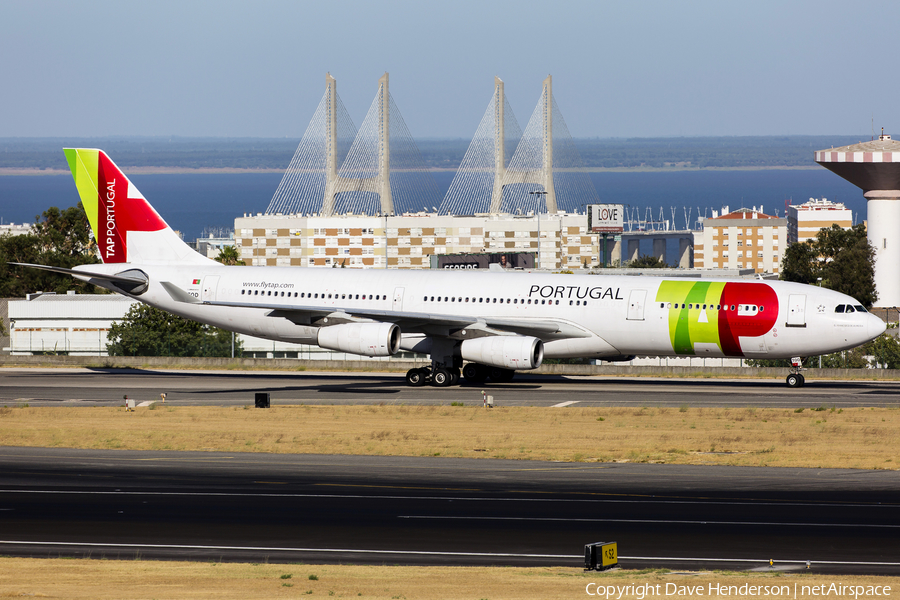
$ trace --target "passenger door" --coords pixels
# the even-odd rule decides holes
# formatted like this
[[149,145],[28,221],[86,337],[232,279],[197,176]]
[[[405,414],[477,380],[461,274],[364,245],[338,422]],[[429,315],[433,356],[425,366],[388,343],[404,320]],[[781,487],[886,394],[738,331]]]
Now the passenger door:
[[631,290],[629,297],[629,301],[627,315],[627,320],[644,320],[644,309],[647,290]]
[[392,309],[395,311],[402,311],[403,297],[404,292],[405,288],[401,287],[397,287],[394,291]]
[[203,282],[201,300],[204,301],[215,301],[216,299],[217,286],[220,278],[219,276],[205,276]]
[[789,296],[787,322],[786,325],[789,327],[806,327],[805,313],[806,301],[806,294],[791,294]]

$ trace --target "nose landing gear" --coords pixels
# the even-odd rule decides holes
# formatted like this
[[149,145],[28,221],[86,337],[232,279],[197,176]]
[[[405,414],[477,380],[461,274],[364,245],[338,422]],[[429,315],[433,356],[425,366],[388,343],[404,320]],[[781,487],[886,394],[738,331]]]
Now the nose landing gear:
[[787,376],[786,381],[787,385],[792,388],[798,388],[803,386],[805,382],[805,379],[802,374],[798,373],[792,373]]
[[785,380],[789,388],[801,388],[805,383],[805,379],[801,372],[803,370],[802,363],[802,359],[799,357],[795,357],[791,359],[790,373]]

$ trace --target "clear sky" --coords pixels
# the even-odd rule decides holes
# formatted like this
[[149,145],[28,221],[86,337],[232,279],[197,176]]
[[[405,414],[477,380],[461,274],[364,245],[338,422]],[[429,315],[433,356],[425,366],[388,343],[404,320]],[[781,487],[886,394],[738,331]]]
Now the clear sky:
[[301,137],[324,91],[326,71],[337,78],[339,94],[358,127],[374,97],[379,76],[389,71],[391,93],[414,138],[440,137],[471,138],[490,99],[495,74],[505,80],[507,97],[523,129],[534,108],[545,76],[553,74],[554,95],[573,137],[627,137],[810,134],[870,136],[873,127],[900,136],[898,58],[895,29],[900,21],[900,1],[668,1],[537,0],[363,1],[345,0],[232,2],[225,0],[79,1],[0,0],[0,136],[152,136]]

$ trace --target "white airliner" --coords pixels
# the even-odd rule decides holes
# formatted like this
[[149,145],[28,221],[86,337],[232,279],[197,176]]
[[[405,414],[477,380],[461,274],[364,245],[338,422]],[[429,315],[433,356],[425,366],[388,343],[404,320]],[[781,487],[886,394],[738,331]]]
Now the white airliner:
[[[308,344],[366,356],[389,356],[401,349],[429,354],[432,366],[410,370],[405,377],[410,385],[453,385],[461,375],[472,381],[509,381],[516,370],[538,369],[544,358],[587,357],[608,360],[627,360],[635,356],[785,358],[809,356],[849,349],[880,336],[887,326],[850,297],[827,289],[788,282],[711,280],[534,273],[321,269],[312,268],[223,266],[194,252],[171,229],[105,153],[96,149],[65,149],[65,153],[104,263],[67,269],[28,265],[68,274],[183,317],[244,334],[279,341]],[[786,381],[791,388],[804,385],[803,375],[794,367]]]

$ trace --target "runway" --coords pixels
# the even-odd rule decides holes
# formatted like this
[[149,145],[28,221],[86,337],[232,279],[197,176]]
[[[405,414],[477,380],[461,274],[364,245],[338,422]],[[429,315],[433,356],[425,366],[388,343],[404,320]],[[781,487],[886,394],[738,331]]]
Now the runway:
[[591,464],[431,458],[106,451],[12,448],[0,448],[0,553],[33,557],[166,558],[217,561],[472,565],[582,565],[585,542],[618,541],[621,566],[633,568],[745,569],[766,568],[772,558],[777,569],[804,569],[807,560],[815,572],[900,574],[900,472],[888,471],[706,467],[640,464]]
[[896,406],[900,400],[900,382],[850,381],[817,381],[810,375],[804,388],[788,389],[783,380],[582,377],[517,374],[512,383],[504,384],[463,385],[445,388],[407,386],[401,373],[346,373],[141,370],[137,369],[38,369],[0,368],[0,403],[13,405],[27,403],[32,406],[75,405],[113,406],[121,404],[125,394],[139,402],[159,400],[161,392],[167,394],[166,402],[178,405],[244,405],[252,403],[255,392],[269,392],[272,404],[448,404],[452,402],[482,403],[482,390],[493,396],[496,404],[502,406],[553,406],[567,402],[583,406],[741,406],[790,408],[817,407]]
[[[27,556],[64,556],[174,558],[197,560],[466,565],[582,565],[585,542],[618,541],[621,566],[703,569],[767,568],[771,558],[779,569],[803,569],[807,560],[819,572],[900,573],[900,471],[878,471],[621,464],[542,463],[517,461],[345,456],[143,452],[0,448],[0,553]],[[1,369],[0,405],[63,406],[120,406],[124,393],[139,401],[157,400],[163,391],[172,405],[250,405],[256,391],[270,392],[272,404],[419,404],[480,403],[483,389],[500,405],[841,407],[897,405],[899,385],[891,382],[813,381],[800,389],[788,389],[782,381],[521,376],[508,385],[409,388],[401,375],[380,373],[244,372],[65,369]]]

